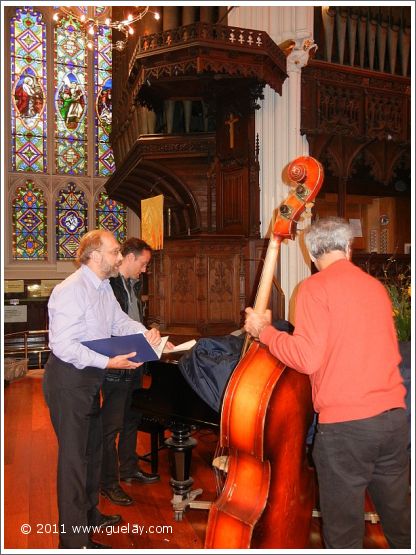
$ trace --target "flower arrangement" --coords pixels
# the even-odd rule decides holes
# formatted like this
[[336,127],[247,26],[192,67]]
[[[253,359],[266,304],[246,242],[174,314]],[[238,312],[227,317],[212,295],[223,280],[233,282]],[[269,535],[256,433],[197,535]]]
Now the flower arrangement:
[[401,273],[394,277],[388,276],[386,270],[384,283],[391,299],[397,335],[399,341],[409,341],[411,338],[411,280],[410,271],[407,273]]

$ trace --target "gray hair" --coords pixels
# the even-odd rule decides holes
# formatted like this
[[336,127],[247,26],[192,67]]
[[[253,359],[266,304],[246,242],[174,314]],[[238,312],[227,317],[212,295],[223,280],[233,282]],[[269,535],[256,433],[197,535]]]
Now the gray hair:
[[346,253],[352,242],[354,237],[351,227],[344,219],[334,217],[319,219],[306,230],[304,235],[306,247],[313,258],[317,259],[324,254],[333,251],[342,251]]

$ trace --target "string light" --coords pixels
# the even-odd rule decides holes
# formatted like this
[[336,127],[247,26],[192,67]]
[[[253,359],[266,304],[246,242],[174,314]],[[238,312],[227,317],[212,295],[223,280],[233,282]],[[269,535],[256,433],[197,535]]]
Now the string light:
[[76,13],[72,7],[60,6],[54,14],[52,19],[58,23],[65,15],[69,15],[80,23],[81,27],[88,34],[87,46],[90,50],[94,46],[92,38],[98,31],[100,25],[105,25],[124,34],[124,40],[119,40],[114,43],[113,48],[121,52],[125,49],[129,38],[134,34],[134,29],[132,25],[141,20],[146,14],[151,13],[156,20],[160,20],[160,13],[151,11],[148,5],[136,13],[132,13],[128,14],[127,18],[119,21],[113,20],[106,15],[104,19],[103,16],[87,17],[84,13],[80,14]]

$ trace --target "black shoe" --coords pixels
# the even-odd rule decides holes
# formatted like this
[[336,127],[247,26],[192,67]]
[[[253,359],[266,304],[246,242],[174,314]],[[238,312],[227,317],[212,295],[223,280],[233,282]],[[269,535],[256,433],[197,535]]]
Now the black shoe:
[[157,474],[153,474],[147,473],[141,470],[137,470],[136,472],[128,476],[122,477],[121,476],[120,480],[128,483],[135,482],[143,483],[145,484],[154,483],[160,480],[160,476]]
[[115,514],[117,515],[106,515],[101,513],[99,517],[97,518],[92,522],[89,524],[92,526],[100,528],[108,526],[113,526],[120,522],[122,518],[121,515]]
[[101,488],[100,493],[105,497],[109,499],[112,503],[125,506],[130,505],[134,503],[134,500],[119,486],[117,485],[110,488]]

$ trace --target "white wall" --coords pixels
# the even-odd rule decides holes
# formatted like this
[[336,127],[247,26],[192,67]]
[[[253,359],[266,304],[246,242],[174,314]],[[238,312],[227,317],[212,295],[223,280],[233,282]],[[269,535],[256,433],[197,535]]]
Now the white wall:
[[[313,38],[313,7],[265,6],[256,3],[253,7],[236,7],[228,14],[228,25],[263,30],[278,44],[290,39],[296,40],[296,47],[287,60],[287,72],[289,77],[284,82],[281,97],[267,85],[264,90],[264,100],[260,102],[262,108],[256,112],[256,132],[259,136],[260,146],[261,227],[262,236],[266,236],[273,215],[272,211],[289,195],[290,188],[282,182],[281,172],[289,162],[301,155],[308,155],[309,151],[307,140],[300,135],[300,120],[301,66],[307,63],[308,55],[303,49],[304,41]],[[310,274],[310,265],[300,248],[299,239],[295,241],[285,241],[281,247],[280,260],[281,286],[285,294],[286,306],[286,317],[293,321],[293,307],[291,301],[295,289],[299,282]],[[302,228],[310,221],[306,218],[299,224],[298,229]]]

